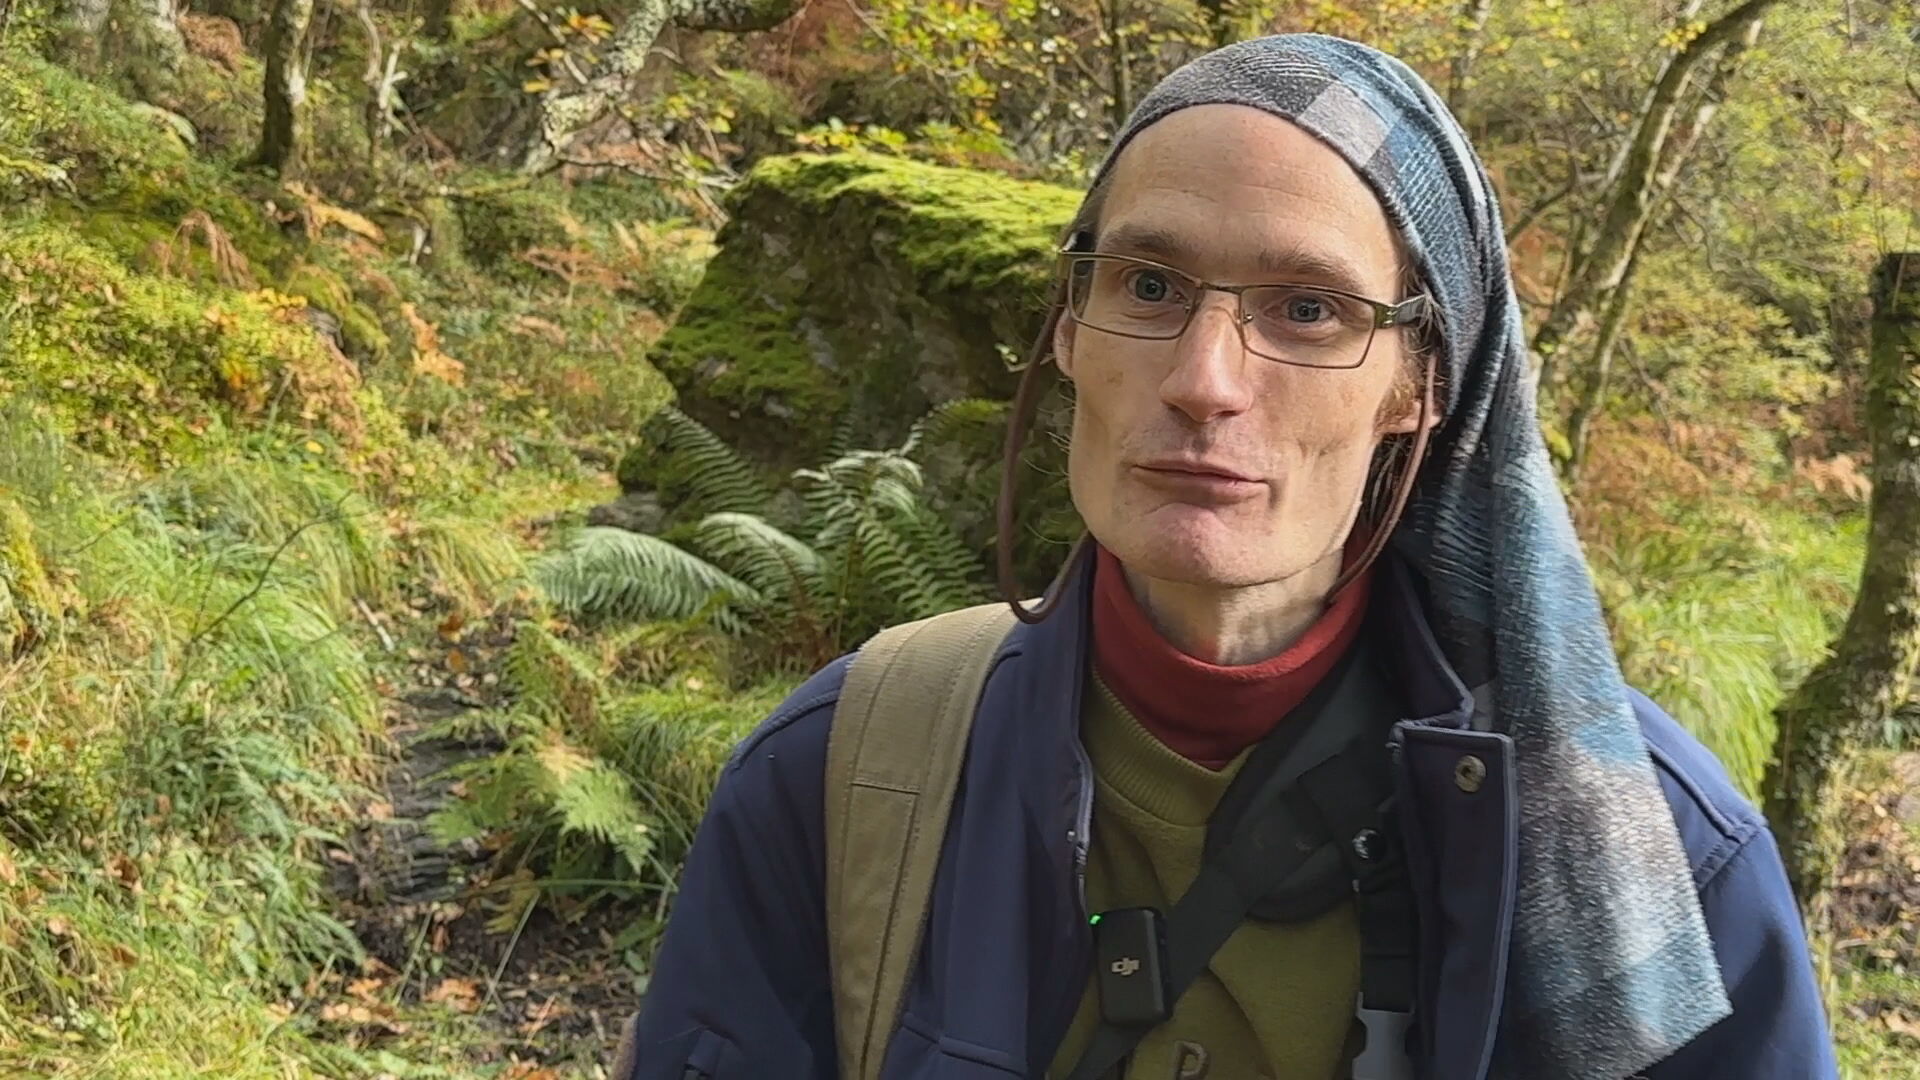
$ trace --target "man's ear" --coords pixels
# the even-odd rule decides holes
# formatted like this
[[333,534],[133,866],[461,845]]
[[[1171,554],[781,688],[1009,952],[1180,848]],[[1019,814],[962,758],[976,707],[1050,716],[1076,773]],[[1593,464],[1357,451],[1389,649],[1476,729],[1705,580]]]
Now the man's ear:
[[1072,379],[1073,348],[1077,338],[1077,322],[1063,309],[1055,323],[1053,333],[1052,352],[1055,365],[1065,377]]
[[[1412,434],[1421,426],[1419,390],[1405,395],[1402,401],[1389,403],[1389,408],[1382,413],[1378,431],[1380,436]],[[1438,403],[1430,400],[1427,409],[1425,426],[1430,431],[1440,423],[1442,417]]]

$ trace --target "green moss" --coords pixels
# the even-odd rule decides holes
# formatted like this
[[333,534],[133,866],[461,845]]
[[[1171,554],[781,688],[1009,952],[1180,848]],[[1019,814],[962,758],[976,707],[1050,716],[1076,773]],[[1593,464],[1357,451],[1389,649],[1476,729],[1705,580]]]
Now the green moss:
[[[259,208],[269,192],[248,192],[222,170],[190,153],[170,125],[124,98],[33,55],[9,49],[0,58],[0,160],[30,161],[58,169],[65,182],[13,185],[11,198],[43,202],[47,213],[65,217],[124,258],[142,257],[157,239],[169,237],[182,220],[195,211],[206,212],[256,268],[284,260],[289,244]],[[77,199],[49,199],[65,188]],[[9,198],[7,185],[0,184],[0,203]]]
[[1052,274],[1052,253],[1081,196],[1071,189],[866,153],[794,155],[763,160],[728,200],[733,217],[719,237],[721,252],[653,356],[681,393],[682,407],[748,451],[787,466],[811,463],[825,449],[836,423],[849,420],[869,445],[893,441],[931,404],[961,396],[1008,396],[1013,386],[1001,349],[1022,347],[1036,330]]
[[353,357],[377,362],[387,359],[391,350],[391,338],[383,327],[380,318],[371,308],[357,300],[353,292],[340,276],[324,266],[303,261],[290,272],[281,289],[288,294],[304,298],[310,306],[326,312],[339,320],[342,340],[346,352]]
[[1051,254],[1081,200],[1081,193],[1072,189],[863,152],[829,155],[801,154],[769,159],[758,166],[730,201],[737,207],[772,191],[802,211],[825,216],[841,214],[851,205],[880,240],[890,240],[923,288],[971,291],[1008,288],[1036,299],[1044,295],[1051,271]]
[[0,396],[29,386],[52,405],[63,426],[85,446],[114,454],[132,452],[162,464],[194,454],[210,424],[266,410],[274,377],[285,375],[281,417],[306,416],[343,433],[362,424],[351,374],[327,354],[302,313],[271,293],[244,293],[133,273],[114,256],[58,224],[42,222],[0,233],[0,286],[16,298],[0,327]]
[[468,185],[470,194],[453,200],[452,208],[459,221],[465,254],[476,264],[504,277],[532,283],[548,276],[523,258],[529,250],[567,247],[580,228],[569,210],[564,194],[549,185],[505,182],[492,190]]
[[53,588],[34,542],[32,520],[26,508],[4,488],[0,488],[0,662],[4,662],[46,634],[51,620],[58,608]]
[[807,316],[807,285],[789,275],[755,274],[747,259],[717,258],[653,356],[656,363],[678,387],[698,387],[693,398],[732,415],[770,417],[784,430],[793,420],[838,417],[849,402],[847,379],[836,377],[829,356],[809,349],[808,332],[826,333]]

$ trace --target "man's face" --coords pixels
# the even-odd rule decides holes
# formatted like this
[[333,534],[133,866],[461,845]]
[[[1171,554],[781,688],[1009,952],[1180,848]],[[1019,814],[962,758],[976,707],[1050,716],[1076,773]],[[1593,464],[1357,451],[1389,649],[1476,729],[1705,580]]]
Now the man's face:
[[[1207,290],[1180,338],[1140,341],[1061,319],[1055,342],[1056,362],[1076,388],[1069,472],[1073,500],[1094,537],[1138,574],[1196,586],[1239,587],[1280,581],[1314,565],[1339,549],[1357,515],[1373,451],[1384,434],[1414,429],[1414,408],[1387,409],[1406,360],[1402,330],[1376,330],[1362,366],[1345,370],[1300,367],[1255,355],[1243,348],[1233,296]],[[1392,227],[1368,186],[1333,150],[1293,124],[1250,107],[1214,105],[1183,109],[1141,131],[1115,163],[1093,250],[1150,259],[1202,280],[1235,285],[1272,282],[1320,284],[1389,303],[1399,302],[1399,265]],[[1160,296],[1158,280],[1125,291],[1126,303]],[[1312,262],[1343,268],[1347,282],[1308,267]],[[1288,308],[1284,315],[1313,317],[1312,306]]]

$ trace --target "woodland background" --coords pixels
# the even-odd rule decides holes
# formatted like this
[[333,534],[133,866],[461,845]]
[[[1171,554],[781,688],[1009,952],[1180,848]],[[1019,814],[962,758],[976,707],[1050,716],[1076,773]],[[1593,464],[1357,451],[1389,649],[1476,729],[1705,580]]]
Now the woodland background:
[[[1799,865],[1849,1078],[1920,1078],[1920,769],[1903,668],[1784,768],[1779,720],[1846,623],[1913,610],[1911,590],[1857,596],[1874,478],[1890,507],[1914,428],[1871,424],[1873,401],[1911,402],[1920,341],[1874,328],[1876,264],[1920,242],[1920,5],[1910,0],[1296,0],[630,0],[607,7],[493,0],[0,0],[0,1074],[77,1078],[594,1078],[638,996],[689,837],[727,750],[812,668],[886,623],[989,596],[987,515],[1013,360],[1038,322],[1048,250],[1117,123],[1156,78],[1211,45],[1270,30],[1322,30],[1399,54],[1446,94],[1496,179],[1541,369],[1541,410],[1629,678],[1704,738],[1747,791],[1824,838]],[[1043,583],[1076,528],[1063,497],[1057,439],[1035,444],[1017,556],[1025,584]]]

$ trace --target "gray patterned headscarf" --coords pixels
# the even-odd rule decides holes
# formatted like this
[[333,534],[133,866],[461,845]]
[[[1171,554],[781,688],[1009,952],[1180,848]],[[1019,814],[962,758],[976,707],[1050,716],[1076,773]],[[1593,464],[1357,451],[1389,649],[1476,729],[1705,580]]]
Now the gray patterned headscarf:
[[1329,144],[1366,180],[1400,233],[1444,316],[1444,421],[1434,434],[1430,461],[1391,543],[1422,572],[1430,588],[1432,626],[1449,660],[1474,693],[1484,723],[1511,736],[1515,744],[1520,799],[1518,894],[1508,988],[1493,1075],[1516,1080],[1619,1080],[1671,1054],[1731,1011],[1681,843],[1629,702],[1589,574],[1537,427],[1522,321],[1508,266],[1500,209],[1483,167],[1445,103],[1403,62],[1362,44],[1318,34],[1290,34],[1243,42],[1205,55],[1170,75],[1140,103],[1100,170],[1102,178],[1134,135],[1174,111],[1202,104],[1243,104],[1289,120]]

